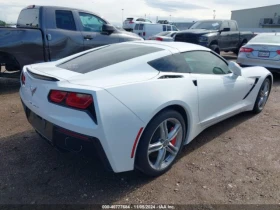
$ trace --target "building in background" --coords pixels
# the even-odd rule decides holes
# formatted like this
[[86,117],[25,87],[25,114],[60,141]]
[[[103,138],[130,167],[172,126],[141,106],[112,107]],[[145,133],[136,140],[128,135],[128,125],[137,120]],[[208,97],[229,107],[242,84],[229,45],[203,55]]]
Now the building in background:
[[236,20],[238,23],[240,30],[243,30],[257,32],[280,32],[280,4],[276,5],[274,5],[262,7],[246,9],[232,11],[231,18],[232,20]]

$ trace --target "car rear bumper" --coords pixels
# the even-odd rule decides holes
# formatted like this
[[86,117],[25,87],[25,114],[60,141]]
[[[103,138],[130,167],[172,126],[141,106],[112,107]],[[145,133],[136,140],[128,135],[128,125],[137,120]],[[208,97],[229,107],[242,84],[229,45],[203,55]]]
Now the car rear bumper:
[[25,113],[27,118],[29,122],[41,137],[49,142],[52,146],[72,152],[80,153],[97,156],[101,161],[107,170],[112,171],[112,167],[100,142],[98,138],[90,136],[85,135],[65,129],[50,122],[44,119],[33,112],[22,102]]
[[237,62],[240,66],[245,67],[261,66],[266,68],[272,72],[279,72],[280,74],[280,61],[263,60],[247,58],[248,57],[244,57],[244,55],[238,57]]

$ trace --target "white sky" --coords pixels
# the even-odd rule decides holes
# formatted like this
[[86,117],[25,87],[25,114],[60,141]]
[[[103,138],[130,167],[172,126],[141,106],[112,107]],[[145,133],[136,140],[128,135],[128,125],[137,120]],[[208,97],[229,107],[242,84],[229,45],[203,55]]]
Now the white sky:
[[0,20],[3,20],[9,23],[12,22],[16,22],[19,13],[22,8],[32,4],[39,5],[47,5],[62,6],[85,9],[86,10],[96,12],[113,24],[120,24],[122,21],[122,9],[124,9],[124,18],[132,16],[140,17],[144,17],[145,15],[153,21],[155,21],[157,15],[161,19],[170,19],[171,14],[171,21],[187,21],[201,19],[213,19],[213,10],[216,10],[216,19],[230,19],[232,10],[256,7],[271,5],[280,3],[279,0],[200,0],[193,1],[189,0],[35,0],[12,0],[9,2],[6,0],[0,0]]

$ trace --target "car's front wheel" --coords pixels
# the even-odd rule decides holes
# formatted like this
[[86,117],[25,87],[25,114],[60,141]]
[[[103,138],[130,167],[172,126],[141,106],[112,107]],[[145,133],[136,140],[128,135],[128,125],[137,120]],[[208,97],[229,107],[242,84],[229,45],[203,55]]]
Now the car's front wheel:
[[169,170],[175,161],[178,155],[182,148],[184,141],[186,132],[186,128],[184,119],[181,114],[174,110],[164,110],[153,118],[146,128],[140,140],[136,156],[136,164],[137,168],[147,175],[152,176],[158,176],[164,173]]
[[268,78],[266,78],[263,83],[259,91],[254,107],[253,112],[256,113],[260,113],[263,109],[265,106],[269,96],[271,89],[271,80]]

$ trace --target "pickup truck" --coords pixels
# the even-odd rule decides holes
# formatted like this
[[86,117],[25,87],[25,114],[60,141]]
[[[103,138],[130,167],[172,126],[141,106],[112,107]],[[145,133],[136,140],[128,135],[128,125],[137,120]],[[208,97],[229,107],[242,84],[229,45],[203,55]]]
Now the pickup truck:
[[255,35],[251,32],[238,32],[238,25],[236,21],[232,20],[207,20],[203,21],[199,21],[194,24],[189,30],[182,31],[177,33],[173,41],[186,42],[202,45],[211,49],[217,53],[220,54],[221,51],[227,51],[225,52],[231,51],[238,54],[240,48],[248,42]]
[[3,73],[3,68],[6,73],[10,73],[15,71],[20,72],[24,65],[43,62],[54,61],[67,56],[92,48],[113,43],[142,40],[144,40],[137,35],[129,32],[118,30],[107,21],[96,14],[87,11],[62,7],[44,6],[38,6],[32,5],[23,9],[19,15],[16,28],[0,27],[0,59],[1,69],[0,76],[9,75]]

